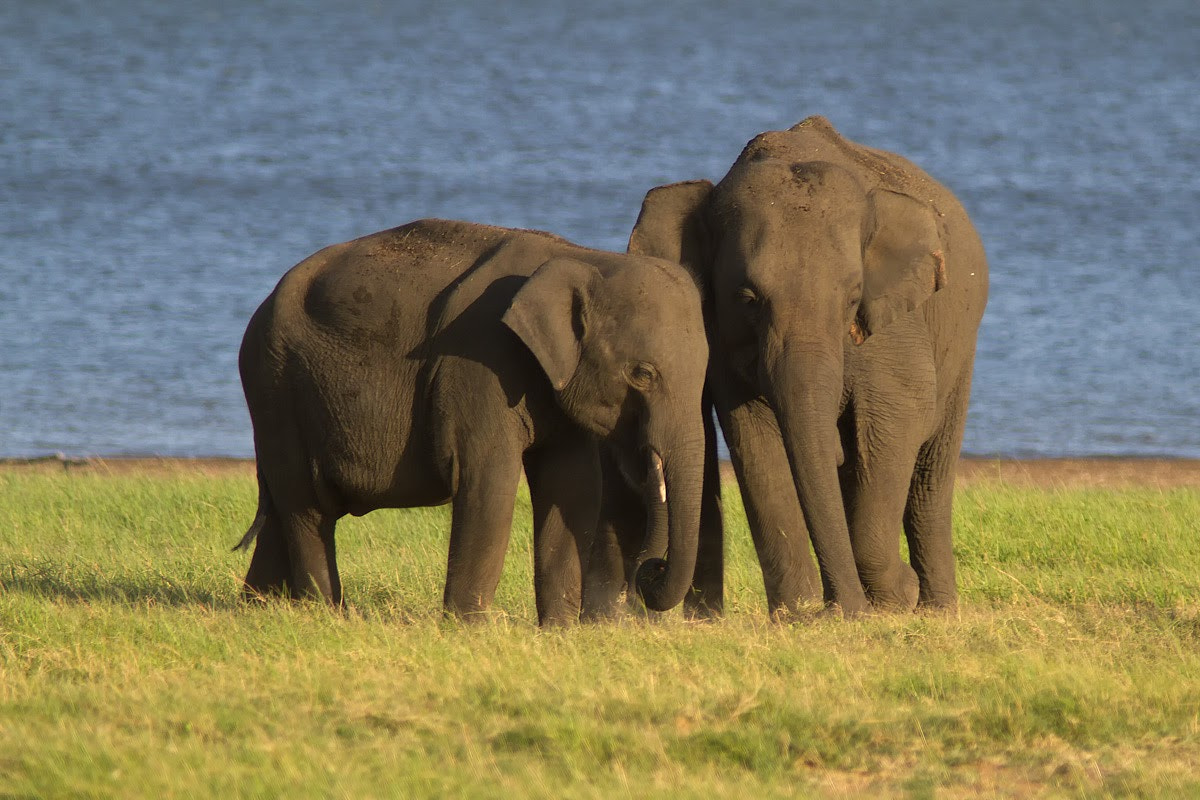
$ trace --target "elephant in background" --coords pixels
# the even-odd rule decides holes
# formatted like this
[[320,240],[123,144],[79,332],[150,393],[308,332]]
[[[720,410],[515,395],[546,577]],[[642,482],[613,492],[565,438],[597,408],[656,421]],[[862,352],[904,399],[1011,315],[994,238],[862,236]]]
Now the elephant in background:
[[[953,483],[964,431],[977,333],[988,295],[987,261],[979,237],[962,206],[950,191],[903,157],[848,141],[823,117],[809,117],[787,131],[765,132],[749,142],[721,182],[693,181],[657,187],[647,194],[627,250],[681,262],[703,281],[711,351],[709,386],[742,493],[772,613],[786,612],[817,596],[848,615],[875,608],[957,607],[951,524]],[[720,608],[720,566],[701,558],[693,590],[712,608]],[[907,536],[911,566],[899,557],[900,529]],[[701,542],[704,553],[721,549]],[[813,569],[810,540],[820,571]]]
[[675,262],[586,249],[549,234],[441,220],[424,220],[323,249],[292,268],[254,314],[243,338],[239,367],[253,425],[259,488],[258,512],[239,548],[258,540],[243,586],[247,596],[284,592],[342,603],[342,587],[336,563],[334,532],[338,518],[381,508],[453,504],[444,606],[448,612],[469,617],[488,608],[500,578],[521,470],[528,478],[534,517],[535,590],[539,623],[568,623],[576,620],[601,497],[601,450],[648,507],[644,551],[667,559],[642,557],[636,585],[648,608],[666,610],[679,603],[691,583],[696,555],[704,432],[699,411],[708,353],[699,292],[693,278]]

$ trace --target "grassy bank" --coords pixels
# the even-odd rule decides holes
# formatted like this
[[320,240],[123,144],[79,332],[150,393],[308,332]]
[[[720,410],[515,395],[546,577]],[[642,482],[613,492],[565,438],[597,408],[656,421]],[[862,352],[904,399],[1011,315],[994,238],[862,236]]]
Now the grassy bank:
[[1200,575],[1200,489],[1048,490],[982,482],[960,490],[956,510],[962,610],[958,618],[906,616],[774,625],[765,621],[761,582],[736,492],[729,496],[727,619],[717,624],[690,624],[679,619],[541,632],[533,626],[528,499],[521,505],[493,623],[463,628],[439,615],[448,517],[445,509],[381,512],[340,524],[340,557],[350,608],[342,615],[311,605],[243,606],[236,597],[247,556],[228,552],[254,513],[254,487],[249,477],[31,474],[0,471],[0,796],[407,796],[791,796],[1200,795]]

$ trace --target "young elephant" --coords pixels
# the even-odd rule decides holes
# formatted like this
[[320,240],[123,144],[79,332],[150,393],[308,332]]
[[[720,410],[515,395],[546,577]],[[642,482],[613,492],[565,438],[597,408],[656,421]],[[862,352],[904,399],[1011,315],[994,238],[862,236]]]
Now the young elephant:
[[254,428],[259,487],[258,514],[239,547],[258,539],[244,585],[248,595],[282,592],[341,603],[342,591],[335,558],[334,528],[340,516],[387,508],[453,504],[445,609],[462,616],[488,608],[501,573],[521,468],[528,478],[534,515],[535,592],[540,623],[571,622],[579,614],[581,584],[600,503],[599,441],[650,505],[666,510],[648,514],[647,542],[665,545],[667,560],[648,559],[636,576],[646,606],[663,611],[679,603],[691,582],[696,555],[704,433],[700,411],[707,352],[698,289],[681,266],[658,259],[590,250],[545,233],[426,219],[322,250],[291,269],[252,317],[240,351],[240,372]]

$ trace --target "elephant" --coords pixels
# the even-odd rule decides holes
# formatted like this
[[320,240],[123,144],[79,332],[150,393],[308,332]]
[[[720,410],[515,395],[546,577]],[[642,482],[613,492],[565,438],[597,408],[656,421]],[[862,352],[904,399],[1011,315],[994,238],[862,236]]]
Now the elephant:
[[673,261],[588,249],[547,233],[428,218],[323,249],[291,268],[252,316],[240,347],[239,368],[253,429],[259,491],[257,513],[239,548],[257,540],[242,592],[247,598],[285,593],[343,603],[334,543],[335,523],[345,514],[452,503],[444,610],[451,615],[474,620],[491,605],[502,568],[522,469],[527,479],[533,508],[535,594],[539,624],[569,624],[579,617],[582,588],[601,499],[601,455],[616,465],[650,508],[636,588],[649,609],[666,610],[679,603],[692,580],[697,546],[703,446],[702,392],[708,359],[699,288],[690,274]]
[[[659,186],[648,191],[628,243],[628,253],[656,256],[683,263],[703,282],[710,341],[709,388],[743,498],[772,614],[792,614],[809,601],[823,600],[826,608],[850,616],[872,609],[958,608],[951,517],[954,478],[965,425],[978,329],[988,297],[988,271],[983,245],[965,210],[949,190],[902,156],[849,141],[824,117],[812,116],[785,131],[769,131],[752,138],[719,184],[698,180]],[[694,592],[715,610],[721,607],[720,564],[702,556],[697,565]],[[908,540],[909,564],[900,557],[900,530]],[[720,553],[720,546],[701,541],[701,553]]]

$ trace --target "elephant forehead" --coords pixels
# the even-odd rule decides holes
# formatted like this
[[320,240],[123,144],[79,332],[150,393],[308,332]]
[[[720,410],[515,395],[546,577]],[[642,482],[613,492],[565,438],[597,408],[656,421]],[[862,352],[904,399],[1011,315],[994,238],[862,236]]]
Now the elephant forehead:
[[684,348],[693,349],[706,343],[706,336],[699,302],[685,301],[678,296],[665,296],[661,293],[646,292],[632,305],[621,304],[609,307],[598,322],[603,339],[610,343],[610,352],[616,357],[660,361]]
[[757,215],[788,214],[815,211],[826,214],[855,209],[865,202],[866,192],[861,183],[850,171],[839,165],[822,160],[796,161],[781,159],[762,159],[736,165],[714,191],[713,207],[725,220]]
[[649,347],[665,352],[674,350],[678,346],[693,345],[705,337],[702,319],[699,314],[681,313],[681,309],[659,302],[640,307],[625,315],[614,315],[610,321],[617,334],[642,348]]
[[695,281],[687,271],[679,265],[655,259],[652,263],[647,263],[632,269],[626,268],[609,274],[607,284],[609,290],[606,294],[609,305],[619,312],[624,308],[641,312],[648,309],[674,309],[677,314],[700,314],[700,293]]

